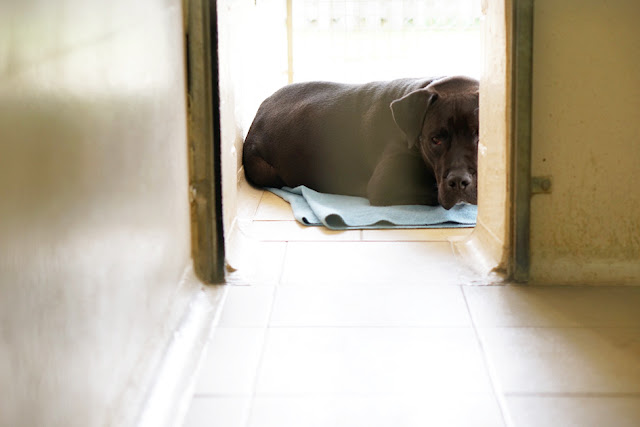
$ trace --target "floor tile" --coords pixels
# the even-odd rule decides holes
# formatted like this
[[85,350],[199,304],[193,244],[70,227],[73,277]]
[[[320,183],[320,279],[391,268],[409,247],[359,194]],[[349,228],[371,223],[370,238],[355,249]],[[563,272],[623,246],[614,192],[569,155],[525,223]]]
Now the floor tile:
[[363,230],[362,241],[447,241],[460,240],[469,236],[472,232],[474,228],[431,228],[429,229],[396,229],[374,230]]
[[640,327],[640,287],[584,287],[580,286],[562,287],[546,286],[542,287],[526,286],[492,286],[474,287],[468,286],[463,288],[474,320],[478,326],[595,326],[618,327]]
[[267,327],[275,292],[275,288],[271,286],[227,286],[227,295],[222,309],[218,326],[221,327]]
[[295,220],[290,204],[278,196],[268,191],[265,190],[255,215],[254,220]]
[[500,412],[495,400],[491,394],[480,394],[472,395],[458,394],[452,395],[435,394],[429,395],[394,396],[366,396],[296,397],[281,398],[259,397],[254,400],[249,427],[355,427],[359,426],[376,427],[396,426],[401,427],[425,426],[462,427],[499,427],[503,424]]
[[462,291],[458,286],[429,286],[394,284],[392,285],[361,285],[341,286],[337,285],[317,286],[281,286],[277,291],[270,326],[472,326]]
[[489,362],[493,367],[502,390],[508,393],[640,393],[640,328],[483,328],[479,330]]
[[475,335],[472,328],[269,328],[256,390],[258,394],[291,393],[417,393],[429,391],[491,392],[491,387]]
[[549,426],[578,427],[635,427],[640,425],[640,396],[634,397],[562,397],[520,396],[518,397],[507,397],[506,401],[512,422],[514,427],[545,427]]
[[227,252],[226,256],[227,262],[233,271],[228,271],[226,277],[226,282],[231,284],[242,285],[275,285],[279,283],[282,274],[287,243],[283,242],[259,242],[240,235],[232,245],[227,245]]
[[458,283],[465,272],[456,260],[449,242],[309,242],[291,242],[287,252],[282,282],[288,284],[391,284],[395,283],[416,284],[437,284]]
[[248,395],[252,393],[262,349],[264,344],[265,328],[216,328],[210,340],[203,365],[198,374],[195,393],[196,396],[209,395]]
[[245,233],[249,237],[259,241],[359,241],[361,235],[360,230],[331,230],[325,227],[303,225],[295,221],[254,221],[246,228]]
[[238,236],[227,250],[230,267],[229,284],[253,286],[229,286],[226,303],[210,343],[185,423],[187,427],[218,426],[232,427],[343,426],[496,426],[505,425],[485,366],[489,364],[497,390],[506,393],[503,401],[513,427],[550,426],[640,426],[640,287],[459,286],[472,276],[457,261],[449,242],[465,239],[473,229],[370,230],[339,232],[296,224],[289,205],[279,197],[242,183],[238,208]]
[[192,401],[184,422],[183,427],[216,427],[220,426],[229,427],[245,427],[247,418],[249,414],[249,406],[250,398],[200,397],[194,397]]
[[237,218],[253,220],[259,207],[261,200],[263,196],[264,190],[254,188],[243,177],[238,184],[237,210],[236,214]]

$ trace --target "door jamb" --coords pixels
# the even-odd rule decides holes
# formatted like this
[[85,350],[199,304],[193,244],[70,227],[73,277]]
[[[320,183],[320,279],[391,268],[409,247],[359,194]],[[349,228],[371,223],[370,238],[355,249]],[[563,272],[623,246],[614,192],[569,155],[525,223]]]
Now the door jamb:
[[192,244],[192,254],[195,272],[204,283],[220,283],[224,281],[224,234],[222,216],[220,113],[217,17],[217,0],[185,0],[184,4],[186,27],[186,72],[187,76],[190,189]]
[[529,278],[530,258],[530,217],[531,183],[532,78],[533,28],[534,0],[512,0],[512,42],[511,46],[512,64],[512,142],[512,152],[511,171],[512,177],[511,206],[512,254],[510,262],[509,275],[515,282],[527,282]]

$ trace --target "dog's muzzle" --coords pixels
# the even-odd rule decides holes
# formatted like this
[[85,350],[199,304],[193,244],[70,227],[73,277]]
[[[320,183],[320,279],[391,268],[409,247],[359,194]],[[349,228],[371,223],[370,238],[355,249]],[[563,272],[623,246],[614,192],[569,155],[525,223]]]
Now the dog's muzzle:
[[459,203],[477,204],[477,190],[475,177],[466,170],[462,169],[450,171],[440,182],[438,196],[440,204],[447,210]]

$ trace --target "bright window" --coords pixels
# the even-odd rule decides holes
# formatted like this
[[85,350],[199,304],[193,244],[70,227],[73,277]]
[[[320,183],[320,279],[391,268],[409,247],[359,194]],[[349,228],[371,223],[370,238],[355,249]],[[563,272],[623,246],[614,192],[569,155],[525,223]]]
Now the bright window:
[[391,79],[401,77],[431,77],[443,75],[463,74],[479,78],[482,64],[480,0],[292,0],[292,60],[294,81],[321,80],[330,80],[342,82],[360,82]]

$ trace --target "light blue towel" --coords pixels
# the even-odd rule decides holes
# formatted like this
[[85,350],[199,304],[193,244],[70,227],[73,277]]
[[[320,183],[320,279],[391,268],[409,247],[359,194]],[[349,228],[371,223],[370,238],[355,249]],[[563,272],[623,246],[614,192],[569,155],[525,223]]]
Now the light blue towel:
[[334,230],[355,229],[407,228],[439,228],[472,227],[476,224],[477,205],[461,204],[447,210],[440,206],[409,205],[387,206],[371,206],[367,198],[320,193],[303,186],[292,188],[285,187],[281,189],[271,188],[266,189],[290,203],[295,219],[304,225],[323,225]]

